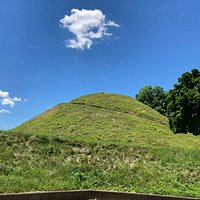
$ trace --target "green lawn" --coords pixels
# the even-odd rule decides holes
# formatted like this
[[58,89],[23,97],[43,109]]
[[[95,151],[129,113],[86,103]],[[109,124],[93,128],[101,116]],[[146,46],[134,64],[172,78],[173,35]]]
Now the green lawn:
[[10,131],[0,133],[0,192],[46,191],[51,190],[86,189],[101,189],[119,191],[127,191],[143,193],[164,194],[183,196],[200,197],[200,138],[189,134],[180,134],[174,135],[169,129],[167,119],[152,109],[133,99],[122,95],[106,94],[95,94],[79,98],[67,104],[61,104]]

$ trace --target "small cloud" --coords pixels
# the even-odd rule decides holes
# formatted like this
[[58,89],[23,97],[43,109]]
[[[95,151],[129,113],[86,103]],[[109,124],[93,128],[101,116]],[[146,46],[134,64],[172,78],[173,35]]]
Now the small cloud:
[[8,98],[4,98],[6,99],[2,99],[1,102],[2,105],[11,105],[9,106],[14,107],[15,103],[12,99]]
[[1,109],[0,112],[0,113],[4,113],[11,114],[11,111],[5,109]]
[[[22,100],[22,98],[21,97],[17,97],[11,98],[9,94],[9,92],[0,90],[0,102],[2,106],[9,106],[13,108],[14,107],[16,102],[22,102],[22,101],[26,102],[28,100],[26,99]],[[0,113],[11,113],[9,110],[1,109],[0,108]]]
[[0,98],[8,98],[9,97],[9,93],[5,91],[4,93],[1,89],[0,91]]
[[12,99],[14,102],[18,102],[22,101],[22,98],[21,97],[17,98],[19,97],[15,97]]
[[106,21],[105,16],[102,12],[102,11],[97,9],[91,10],[81,9],[83,10],[76,9],[72,9],[71,11],[71,15],[65,15],[63,19],[60,20],[61,25],[62,27],[75,35],[75,38],[66,40],[66,45],[68,48],[83,49],[89,49],[92,45],[94,40],[97,39],[103,38],[106,36],[110,36],[113,34],[107,32],[108,27],[119,27],[119,25],[113,21]]

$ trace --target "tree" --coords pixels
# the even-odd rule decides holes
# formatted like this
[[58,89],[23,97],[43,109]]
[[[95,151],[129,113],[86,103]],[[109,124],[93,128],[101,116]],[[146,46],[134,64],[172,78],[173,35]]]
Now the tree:
[[165,115],[167,114],[166,109],[166,94],[163,89],[162,87],[158,86],[153,87],[151,86],[145,86],[144,88],[140,89],[138,94],[136,94],[136,99],[141,102],[147,105],[156,110],[163,115]]
[[167,107],[169,122],[170,127],[174,133],[187,133],[189,132],[194,134],[195,135],[200,135],[200,73],[197,69],[193,69],[191,72],[187,72],[183,73],[181,77],[179,77],[178,82],[177,84],[174,84],[174,89],[173,89],[168,92],[167,99]]

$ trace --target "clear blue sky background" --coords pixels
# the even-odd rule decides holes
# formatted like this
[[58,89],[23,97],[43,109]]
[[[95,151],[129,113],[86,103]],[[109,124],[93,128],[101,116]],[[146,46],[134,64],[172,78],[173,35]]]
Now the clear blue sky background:
[[[10,129],[61,102],[67,102],[82,95],[104,91],[114,93],[120,93],[134,97],[140,88],[149,85],[160,85],[166,90],[172,88],[178,77],[185,71],[189,71],[193,68],[199,68],[200,60],[200,0],[124,0],[122,1],[114,0],[20,0],[1,0],[0,7],[0,90],[8,91],[12,97],[16,96],[27,98],[27,102],[17,102],[15,107],[11,109],[11,114],[0,114],[0,128],[5,129]],[[85,9],[100,9],[105,15],[108,20],[112,20],[120,25],[120,28],[111,28],[112,36],[94,45],[88,50],[81,50],[66,48],[63,42],[72,35],[59,26],[59,20],[67,14],[69,15],[72,8]]]

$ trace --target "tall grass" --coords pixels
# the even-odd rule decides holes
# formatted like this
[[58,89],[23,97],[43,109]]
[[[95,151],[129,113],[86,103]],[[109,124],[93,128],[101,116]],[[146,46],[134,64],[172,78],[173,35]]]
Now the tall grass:
[[5,133],[0,135],[0,161],[0,192],[13,192],[58,190],[79,189],[102,189],[120,191],[127,191],[145,193],[164,194],[199,197],[200,191],[200,150],[198,149],[171,147],[138,146],[133,144],[124,146],[122,144],[112,145],[103,145],[99,144],[95,145],[75,143],[49,138],[31,137],[21,134],[9,134]]

